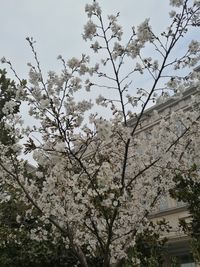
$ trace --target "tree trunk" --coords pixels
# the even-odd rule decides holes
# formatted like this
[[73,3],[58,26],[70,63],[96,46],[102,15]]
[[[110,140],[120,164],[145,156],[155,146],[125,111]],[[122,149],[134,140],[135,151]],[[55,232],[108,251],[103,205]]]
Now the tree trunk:
[[110,267],[110,258],[108,253],[106,253],[106,255],[104,257],[103,266],[101,267]]
[[82,267],[89,267],[85,256],[83,252],[82,253],[82,249],[78,246],[77,246],[76,250],[78,258]]

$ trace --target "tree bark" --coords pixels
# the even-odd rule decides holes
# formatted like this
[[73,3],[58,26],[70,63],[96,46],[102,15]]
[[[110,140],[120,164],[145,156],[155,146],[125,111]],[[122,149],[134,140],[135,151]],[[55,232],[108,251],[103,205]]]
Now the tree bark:
[[85,256],[82,250],[78,245],[76,248],[76,252],[79,260],[82,267],[89,267]]

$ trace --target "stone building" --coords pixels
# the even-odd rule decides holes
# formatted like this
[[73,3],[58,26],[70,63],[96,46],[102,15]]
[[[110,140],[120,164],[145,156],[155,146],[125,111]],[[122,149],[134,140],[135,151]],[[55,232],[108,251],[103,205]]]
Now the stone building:
[[[177,257],[180,263],[180,267],[200,267],[197,263],[194,262],[191,256],[189,242],[189,238],[181,232],[178,226],[180,219],[184,219],[189,220],[190,216],[187,210],[187,207],[184,203],[176,201],[167,195],[166,195],[161,198],[158,210],[150,215],[150,219],[154,221],[154,222],[164,218],[169,222],[172,228],[170,232],[166,234],[168,241],[165,248],[166,252],[165,267],[170,266],[170,259],[173,257]],[[142,119],[141,124],[137,132],[144,131],[148,133],[154,127],[159,123],[159,118],[156,122],[151,120],[151,114],[156,110],[160,116],[161,115],[166,116],[172,112],[177,111],[180,109],[186,110],[190,108],[189,105],[191,98],[191,96],[199,93],[196,87],[191,87],[183,92],[182,97],[172,97],[168,100],[162,103],[158,103],[152,107],[146,110]],[[181,131],[181,125],[177,125],[177,130]]]

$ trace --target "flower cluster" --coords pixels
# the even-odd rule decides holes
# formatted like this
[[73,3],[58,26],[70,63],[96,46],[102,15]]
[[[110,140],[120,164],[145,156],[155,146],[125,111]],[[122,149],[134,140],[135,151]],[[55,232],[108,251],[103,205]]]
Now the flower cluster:
[[183,5],[184,0],[170,0],[170,5],[174,6],[175,7],[179,7]]
[[96,26],[92,20],[89,20],[85,26],[84,27],[83,39],[85,40],[90,39],[88,40],[92,40],[95,35],[96,35],[96,30],[97,32]]
[[100,16],[101,14],[101,9],[98,3],[94,1],[93,4],[89,5],[91,4],[86,4],[85,8],[85,12],[86,12],[89,18],[90,18],[94,15],[96,15]]

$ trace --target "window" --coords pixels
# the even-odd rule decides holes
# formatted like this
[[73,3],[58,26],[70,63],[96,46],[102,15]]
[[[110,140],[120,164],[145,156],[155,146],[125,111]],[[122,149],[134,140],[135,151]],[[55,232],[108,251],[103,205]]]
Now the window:
[[181,267],[195,267],[196,266],[194,262],[190,262],[192,263],[183,263],[182,262]]
[[160,200],[159,206],[159,210],[162,211],[167,210],[169,208],[168,199],[166,195],[163,195]]
[[182,255],[180,258],[180,264],[181,262],[180,267],[196,267],[196,265],[193,260],[191,256],[192,255],[189,255],[185,254],[187,255]]

